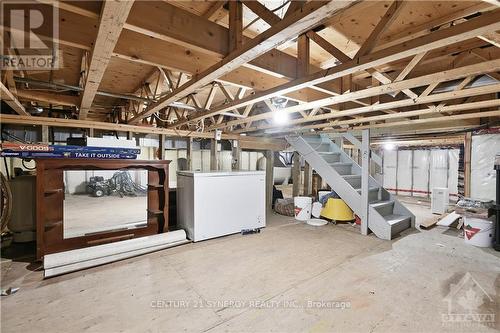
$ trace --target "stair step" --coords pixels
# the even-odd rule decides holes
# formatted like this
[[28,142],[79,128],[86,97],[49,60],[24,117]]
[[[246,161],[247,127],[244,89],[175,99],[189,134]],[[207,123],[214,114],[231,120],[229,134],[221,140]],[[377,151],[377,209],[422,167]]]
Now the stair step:
[[[369,191],[371,192],[374,191],[378,191],[379,189],[379,187],[369,187]],[[360,192],[363,190],[360,188],[356,188],[354,189],[358,192]]]
[[319,153],[322,152],[330,152],[331,145],[329,143],[320,142],[316,144],[311,144],[310,142],[310,145],[313,149]]
[[391,238],[396,235],[400,233],[402,231],[407,229],[411,227],[411,217],[406,215],[392,214],[391,215],[385,216],[384,217],[384,218],[391,228]]
[[334,166],[352,166],[353,163],[349,162],[332,162],[334,163],[329,163],[329,165]]
[[351,174],[352,170],[352,163],[336,162],[332,163],[329,163],[329,164],[335,171],[341,175]]
[[334,152],[329,151],[325,152],[318,152],[319,155],[340,155],[340,152]]
[[318,137],[311,137],[309,138],[304,138],[305,141],[310,142],[318,142],[318,143],[323,141],[323,139]]
[[388,201],[379,201],[369,204],[374,208],[379,208],[381,207],[390,205],[394,203],[394,201],[392,200]]
[[318,152],[319,155],[328,163],[336,163],[340,162],[340,156],[341,156],[340,152],[332,152],[328,151],[330,152]]
[[361,186],[361,175],[343,175],[342,177],[354,188],[360,188]]
[[[370,203],[374,202],[379,201],[379,187],[371,187],[369,188],[368,197],[368,202]],[[355,188],[356,191],[360,194],[361,194],[361,188]]]
[[392,226],[394,226],[403,222],[407,220],[409,221],[410,220],[410,216],[396,214],[392,214],[390,215],[384,216],[384,218],[387,222],[389,224]]
[[380,201],[372,203],[370,203],[370,206],[374,208],[380,215],[384,216],[388,216],[393,214],[393,210],[395,201],[393,200],[388,200],[386,201]]

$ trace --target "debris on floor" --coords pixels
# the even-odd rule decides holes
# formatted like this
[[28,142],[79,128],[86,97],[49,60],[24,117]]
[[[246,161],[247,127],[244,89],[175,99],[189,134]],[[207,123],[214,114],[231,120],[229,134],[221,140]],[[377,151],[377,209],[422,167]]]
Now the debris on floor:
[[468,198],[463,198],[458,201],[456,205],[455,212],[461,215],[466,216],[473,218],[477,218],[486,219],[490,217],[493,213],[492,209],[494,206],[493,200],[486,201]]
[[420,228],[425,230],[429,229],[433,227],[437,224],[437,222],[449,214],[442,214],[442,215],[431,217],[433,218],[428,219],[420,224]]
[[461,215],[457,214],[455,211],[448,214],[437,222],[437,225],[442,226],[450,227],[461,218]]
[[17,292],[20,288],[16,288],[10,287],[6,289],[2,289],[1,292],[1,296],[8,296],[13,294]]

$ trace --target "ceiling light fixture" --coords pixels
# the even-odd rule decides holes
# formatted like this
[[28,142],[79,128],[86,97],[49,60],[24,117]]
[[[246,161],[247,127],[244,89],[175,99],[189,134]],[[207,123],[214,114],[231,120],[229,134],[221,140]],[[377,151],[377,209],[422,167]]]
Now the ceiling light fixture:
[[286,124],[289,120],[289,113],[284,110],[283,110],[286,106],[289,100],[283,97],[275,97],[271,99],[271,102],[274,107],[273,114],[273,121],[278,125],[282,125]]
[[395,144],[393,143],[388,142],[384,144],[384,150],[394,150],[395,148]]

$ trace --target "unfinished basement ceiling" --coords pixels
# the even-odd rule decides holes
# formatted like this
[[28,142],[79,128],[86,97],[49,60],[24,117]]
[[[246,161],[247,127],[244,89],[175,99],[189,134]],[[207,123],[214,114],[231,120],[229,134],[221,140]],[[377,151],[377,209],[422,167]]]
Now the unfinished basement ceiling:
[[[402,113],[429,107],[444,102],[449,106],[471,102],[486,102],[479,110],[471,103],[470,108],[439,115],[445,123],[447,114],[458,116],[457,121],[480,123],[481,112],[486,112],[486,121],[497,118],[498,103],[493,102],[499,89],[499,9],[488,1],[354,1],[336,5],[329,15],[304,26],[301,37],[292,34],[284,41],[276,41],[265,55],[254,55],[227,69],[219,64],[230,54],[230,35],[238,39],[238,24],[242,30],[242,43],[234,52],[256,49],[249,46],[252,38],[266,38],[291,28],[279,24],[300,12],[304,7],[319,12],[324,5],[283,0],[233,4],[242,10],[242,20],[231,20],[229,3],[222,1],[136,1],[123,17],[123,27],[113,27],[118,36],[115,46],[103,56],[110,60],[99,68],[98,89],[86,107],[80,100],[86,90],[86,77],[93,72],[92,63],[95,45],[100,43],[99,26],[104,27],[106,8],[98,1],[63,1],[59,3],[59,45],[62,67],[51,71],[11,71],[14,81],[4,82],[25,107],[30,103],[55,110],[62,109],[68,111],[55,116],[95,121],[208,132],[220,129],[227,133],[261,135],[270,130],[278,136],[293,131],[316,131],[342,129],[355,129],[359,126],[392,126],[394,119],[407,119]],[[272,118],[276,108],[268,107],[275,97],[284,97],[290,101],[284,112],[291,113],[291,124],[273,125]],[[190,84],[203,78],[208,73],[212,79],[192,89]],[[373,66],[355,67],[358,62],[369,62],[372,56],[376,60]],[[77,90],[46,86],[53,83],[74,86]],[[316,84],[322,73],[330,75],[332,79]],[[347,69],[343,75],[336,75],[337,68]],[[454,98],[443,93],[456,89]],[[220,74],[209,73],[218,66]],[[396,82],[403,89],[391,89]],[[385,116],[375,121],[369,120],[375,116]],[[467,82],[482,82],[481,87]],[[42,87],[32,80],[44,81]],[[400,50],[410,47],[406,55]]]

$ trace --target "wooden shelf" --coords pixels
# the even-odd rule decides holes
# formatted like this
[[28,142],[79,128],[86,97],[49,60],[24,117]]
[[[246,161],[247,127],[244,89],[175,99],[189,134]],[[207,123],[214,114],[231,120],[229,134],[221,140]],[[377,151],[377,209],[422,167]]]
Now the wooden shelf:
[[44,227],[45,231],[49,230],[53,228],[61,226],[63,223],[63,221],[61,220],[57,221],[55,221],[47,223],[45,223]]
[[163,214],[163,211],[161,210],[149,210],[148,208],[148,213],[154,215],[159,215]]
[[49,195],[53,194],[62,193],[63,191],[63,189],[59,189],[61,188],[57,189],[53,189],[45,190],[44,193],[45,195]]
[[160,184],[148,184],[148,189],[154,190],[155,189],[160,189],[164,188],[164,185]]

